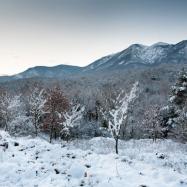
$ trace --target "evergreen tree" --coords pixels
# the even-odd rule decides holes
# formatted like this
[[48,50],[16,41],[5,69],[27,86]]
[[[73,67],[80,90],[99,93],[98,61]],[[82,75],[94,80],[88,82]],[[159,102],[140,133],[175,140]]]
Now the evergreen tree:
[[171,88],[171,95],[169,99],[169,105],[162,110],[163,114],[163,121],[164,121],[163,125],[165,125],[172,133],[176,138],[182,140],[187,141],[187,74],[183,69],[179,74],[176,84]]

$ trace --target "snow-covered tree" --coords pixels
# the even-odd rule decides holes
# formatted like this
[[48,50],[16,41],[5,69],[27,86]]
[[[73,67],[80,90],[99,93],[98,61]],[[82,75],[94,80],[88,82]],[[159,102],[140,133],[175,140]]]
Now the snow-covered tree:
[[113,99],[114,107],[114,108],[108,111],[102,112],[104,116],[104,117],[107,121],[108,119],[109,129],[112,135],[115,140],[115,146],[116,154],[118,154],[118,141],[120,137],[120,131],[121,127],[124,123],[127,117],[128,113],[128,108],[130,103],[136,98],[138,89],[138,82],[135,82],[129,94],[126,94],[123,98],[123,92],[119,94],[117,98],[114,101]]
[[171,95],[169,99],[169,103],[168,106],[167,106],[162,109],[163,113],[164,124],[163,125],[167,127],[175,137],[182,140],[187,141],[187,74],[183,69],[179,74],[178,79],[176,83],[171,89]]
[[21,100],[21,96],[20,95],[16,96],[12,96],[6,92],[5,92],[1,95],[0,100],[1,105],[0,110],[0,114],[4,124],[5,131],[9,131],[12,134],[16,135],[23,134],[27,133],[30,129],[29,125],[29,119],[26,115],[24,104]]
[[148,132],[149,136],[152,137],[153,141],[157,142],[156,141],[156,139],[162,136],[163,132],[163,128],[161,126],[161,121],[160,108],[158,105],[154,105],[149,108],[149,109],[145,111],[144,116],[143,123],[142,123],[144,130],[144,131]]
[[6,132],[7,131],[8,131],[9,124],[10,120],[10,111],[9,111],[12,100],[11,96],[7,93],[9,92],[3,91],[2,90],[0,97],[0,112],[1,120],[3,124],[3,126]]
[[72,128],[79,125],[80,124],[80,120],[82,119],[85,108],[86,107],[79,105],[81,104],[77,104],[73,106],[72,106],[69,111],[68,111],[63,114],[64,122],[62,122],[61,137],[66,140],[68,141],[71,135],[70,131],[71,129]]
[[38,131],[40,128],[41,122],[40,124],[41,120],[41,119],[44,113],[45,113],[44,108],[46,101],[45,95],[44,93],[44,89],[40,89],[36,87],[29,97],[28,99],[29,105],[29,112],[31,120],[35,130],[35,134],[36,136],[38,135]]
[[45,104],[45,115],[44,128],[49,131],[50,137],[50,144],[52,141],[53,135],[56,139],[58,133],[60,132],[60,127],[63,121],[64,121],[63,114],[69,108],[69,104],[68,100],[62,91],[59,87],[55,87],[54,89],[49,90],[46,103]]
[[0,107],[1,107],[0,111],[2,120],[3,120],[5,131],[9,131],[10,130],[10,126],[13,120],[20,114],[21,110],[22,102],[21,104],[20,96],[12,96],[7,92],[5,92],[1,94],[0,101]]

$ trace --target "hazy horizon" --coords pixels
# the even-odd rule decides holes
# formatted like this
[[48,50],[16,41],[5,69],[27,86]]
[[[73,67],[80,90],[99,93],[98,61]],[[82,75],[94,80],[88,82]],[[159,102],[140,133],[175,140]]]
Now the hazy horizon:
[[162,0],[130,0],[75,0],[34,0],[30,1],[26,0],[0,0],[0,22],[1,26],[0,35],[0,58],[1,64],[0,71],[0,75],[10,75],[18,73],[35,66],[53,66],[61,64],[80,66],[85,66],[103,56],[120,51],[135,43],[147,45],[151,45],[158,42],[163,42],[175,44],[183,40],[187,39],[187,23],[186,21],[187,13],[186,9],[187,5],[187,0],[182,0],[178,1]]

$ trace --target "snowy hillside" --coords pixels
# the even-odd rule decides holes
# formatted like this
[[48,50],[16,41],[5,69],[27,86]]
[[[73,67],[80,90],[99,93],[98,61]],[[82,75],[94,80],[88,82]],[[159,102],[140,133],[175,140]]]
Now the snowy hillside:
[[120,153],[118,157],[114,152],[114,143],[112,139],[100,138],[95,138],[89,141],[83,140],[77,140],[67,144],[65,142],[59,143],[51,144],[39,138],[35,139],[29,138],[11,138],[8,134],[3,131],[0,131],[0,144],[3,145],[6,141],[8,144],[8,148],[6,149],[0,146],[0,187],[19,187],[23,186],[32,187],[76,187],[80,186],[91,187],[161,187],[182,187],[187,186],[187,145],[183,144],[175,143],[169,140],[160,140],[156,143],[154,143],[150,140],[128,141],[129,142],[120,141]]
[[115,69],[119,69],[124,68],[130,65],[149,65],[163,63],[181,62],[185,63],[187,60],[187,41],[182,41],[182,42],[175,44],[169,44],[161,42],[159,42],[150,46],[147,46],[139,44],[134,44],[130,46],[126,49],[122,51],[112,55],[107,56],[96,61],[84,68],[84,71],[92,71],[94,70],[99,71],[104,69],[106,70]]

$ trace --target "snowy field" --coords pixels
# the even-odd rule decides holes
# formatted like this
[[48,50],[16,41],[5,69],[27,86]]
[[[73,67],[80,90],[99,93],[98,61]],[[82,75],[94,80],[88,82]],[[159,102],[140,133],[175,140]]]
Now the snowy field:
[[60,143],[50,144],[44,140],[39,138],[34,139],[29,137],[25,138],[12,138],[3,131],[0,131],[0,144],[6,142],[10,143],[6,151],[0,146],[0,187],[76,187],[80,186],[89,187],[169,187],[187,187],[187,144],[180,144],[167,140],[160,140],[156,143],[154,143],[150,140],[126,141],[121,141],[119,148],[119,156],[114,153],[114,143],[112,139],[102,138],[95,138],[91,140],[80,140],[74,141],[68,144],[64,142]]

